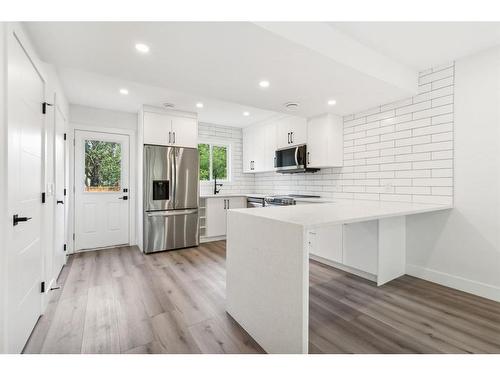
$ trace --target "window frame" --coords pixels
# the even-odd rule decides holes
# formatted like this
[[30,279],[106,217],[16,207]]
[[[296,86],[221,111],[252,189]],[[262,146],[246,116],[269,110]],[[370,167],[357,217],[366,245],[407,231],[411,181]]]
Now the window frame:
[[197,144],[198,145],[203,144],[207,144],[209,147],[209,180],[199,180],[200,183],[214,183],[213,174],[213,146],[220,147],[226,147],[226,167],[227,171],[225,179],[221,179],[217,178],[217,182],[231,182],[232,175],[231,170],[232,172],[232,163],[231,165],[232,157],[232,144],[229,142],[199,138]]

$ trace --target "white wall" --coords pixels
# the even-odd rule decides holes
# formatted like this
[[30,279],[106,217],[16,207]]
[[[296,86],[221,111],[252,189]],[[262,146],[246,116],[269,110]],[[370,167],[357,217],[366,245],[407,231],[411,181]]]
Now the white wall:
[[96,108],[72,104],[70,106],[70,116],[71,123],[90,126],[98,128],[100,127],[117,128],[137,131],[137,114]]
[[455,107],[455,139],[454,162],[455,179],[454,184],[454,209],[449,212],[409,217],[407,221],[408,273],[446,285],[500,301],[500,48],[496,48],[456,62]]

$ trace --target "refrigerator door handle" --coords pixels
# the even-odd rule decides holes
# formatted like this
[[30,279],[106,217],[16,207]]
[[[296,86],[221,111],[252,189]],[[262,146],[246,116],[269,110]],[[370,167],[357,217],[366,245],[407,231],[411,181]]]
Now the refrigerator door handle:
[[160,217],[177,216],[194,214],[198,212],[198,210],[196,209],[189,209],[185,210],[181,210],[163,211],[159,211],[147,212],[147,217]]

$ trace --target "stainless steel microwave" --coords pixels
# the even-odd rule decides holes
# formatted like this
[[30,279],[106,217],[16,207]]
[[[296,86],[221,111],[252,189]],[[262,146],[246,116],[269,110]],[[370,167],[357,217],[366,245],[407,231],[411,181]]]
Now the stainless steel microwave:
[[307,148],[305,144],[299,145],[280,149],[276,150],[275,153],[274,165],[277,172],[282,173],[296,173],[315,172],[319,169],[313,168],[307,168],[307,156],[308,158]]

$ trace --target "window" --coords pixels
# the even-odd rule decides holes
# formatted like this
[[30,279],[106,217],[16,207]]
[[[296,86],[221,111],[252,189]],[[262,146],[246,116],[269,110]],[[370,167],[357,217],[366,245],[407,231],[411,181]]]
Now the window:
[[219,180],[229,180],[229,146],[227,145],[204,143],[198,145],[200,160],[200,172],[199,177],[200,181],[212,181],[215,177]]
[[92,140],[85,140],[85,192],[114,192],[121,191],[121,143]]

